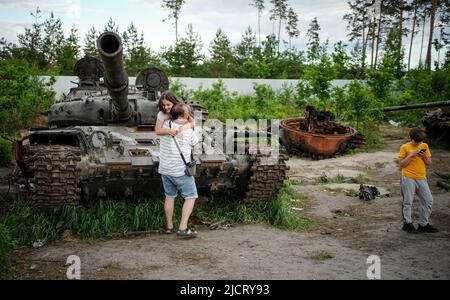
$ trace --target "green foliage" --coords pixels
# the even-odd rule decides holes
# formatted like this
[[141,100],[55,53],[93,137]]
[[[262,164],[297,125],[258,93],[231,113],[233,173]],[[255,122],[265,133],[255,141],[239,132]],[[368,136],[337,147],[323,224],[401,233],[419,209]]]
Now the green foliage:
[[12,159],[12,143],[9,141],[0,137],[0,166],[5,166],[11,163]]
[[296,94],[291,88],[285,87],[278,91],[274,91],[270,86],[262,84],[254,84],[253,88],[255,92],[255,96],[245,95],[239,95],[236,93],[230,93],[226,88],[223,81],[219,81],[213,84],[211,89],[192,91],[192,98],[204,105],[208,108],[210,118],[216,118],[224,122],[228,119],[279,119],[296,116],[297,112],[291,108],[296,106]]
[[405,66],[403,62],[404,58],[404,50],[398,47],[401,41],[401,34],[400,29],[398,25],[397,26],[392,27],[388,34],[385,44],[384,49],[384,54],[381,62],[380,69],[383,71],[393,75],[397,79],[401,78],[404,74],[404,68]]
[[93,25],[86,34],[84,40],[84,46],[83,51],[85,56],[100,58],[100,56],[97,50],[96,45],[96,41],[100,34],[100,32],[97,32],[96,28]]
[[348,66],[349,58],[346,52],[346,49],[347,45],[345,45],[341,40],[334,45],[334,51],[331,56],[332,56],[333,66],[334,79],[344,79],[349,78],[348,71]]
[[383,102],[387,100],[392,93],[394,76],[390,73],[383,70],[372,70],[367,72],[367,84],[374,97],[378,100]]
[[[12,236],[22,245],[30,245],[36,241],[47,241],[59,239],[65,230],[70,230],[75,234],[86,239],[95,239],[135,231],[156,230],[165,226],[163,199],[162,194],[160,199],[142,199],[132,202],[97,201],[92,203],[76,207],[70,206],[59,209],[49,210],[41,210],[28,206],[22,202],[14,202],[9,207],[4,221]],[[293,204],[307,206],[308,204],[307,198],[298,194],[289,186],[285,186],[276,198],[271,201],[247,205],[239,201],[227,199],[215,199],[212,203],[198,204],[194,209],[193,214],[206,221],[213,221],[222,220],[235,223],[245,223],[266,222],[282,228],[293,229],[308,229],[313,223],[312,219],[298,215],[291,209]],[[174,214],[174,225],[178,226],[183,200],[176,199]],[[2,231],[0,226],[0,244]]]
[[[158,229],[164,226],[164,221],[163,196],[160,200],[142,199],[132,203],[107,201],[100,201],[75,207],[68,206],[61,209],[47,210],[49,211],[32,208],[21,202],[14,202],[9,208],[5,223],[10,230],[12,235],[22,244],[29,245],[38,240],[54,240],[60,238],[64,230],[72,230],[73,233],[88,239],[104,237],[114,233],[120,233],[133,231]],[[179,219],[181,210],[180,206],[182,201],[177,201],[177,205],[175,212],[174,219]]]
[[143,32],[139,34],[132,21],[127,29],[123,34],[124,52],[124,57],[125,67],[127,72],[129,76],[135,76],[142,70],[150,66],[157,67],[159,66],[159,61],[149,48],[147,48],[145,44]]
[[442,101],[450,99],[450,63],[446,68],[435,71],[432,75],[431,82],[431,88],[433,92],[435,95],[435,100],[442,100]]
[[192,24],[189,24],[187,29],[186,36],[180,39],[177,44],[173,47],[171,46],[166,49],[162,55],[163,59],[165,59],[169,66],[169,74],[171,75],[195,77],[198,72],[199,68],[198,67],[203,57],[201,53],[202,43],[201,39],[198,35],[194,33],[193,29]]
[[71,29],[71,33],[69,37],[62,42],[61,51],[58,53],[57,64],[55,67],[58,69],[58,75],[72,75],[74,66],[76,62],[80,57],[80,47],[78,43],[79,39],[77,33],[77,29],[73,26]]
[[210,46],[211,58],[210,63],[211,73],[213,77],[219,78],[223,78],[230,77],[231,73],[231,68],[233,59],[231,50],[230,41],[224,32],[219,28],[216,33],[216,35]]
[[324,172],[320,177],[317,178],[316,183],[319,184],[339,183],[344,183],[347,181],[346,177],[339,173],[334,177],[332,178],[328,177]]
[[320,38],[319,33],[320,29],[321,29],[316,17],[314,17],[309,25],[308,32],[307,30],[308,42],[308,47],[307,56],[311,64],[314,64],[318,62],[322,56],[325,50],[325,48],[320,45]]
[[309,207],[309,200],[305,196],[298,193],[289,185],[285,185],[276,198],[267,202],[257,202],[247,205],[238,201],[231,201],[228,199],[216,199],[209,203],[199,204],[199,208],[194,214],[203,220],[212,221],[222,220],[226,222],[235,223],[257,223],[262,222],[271,224],[280,228],[287,229],[308,230],[314,225],[314,221],[306,216],[299,214],[292,209],[294,205],[304,208]]
[[47,83],[37,77],[38,71],[35,66],[24,60],[20,59],[12,60],[0,61],[0,90],[2,91],[0,95],[0,133],[5,136],[14,136],[17,130],[30,127],[36,118],[41,112],[45,112],[54,101],[55,92],[51,89],[54,82],[54,77]]
[[307,96],[309,92],[311,98],[309,102],[311,104],[322,110],[332,110],[332,104],[330,103],[331,85],[331,81],[334,77],[334,73],[332,67],[331,62],[328,56],[324,55],[320,59],[320,63],[317,65],[311,65],[307,67],[304,77],[307,81],[305,92]]
[[370,95],[367,90],[358,81],[354,80],[349,84],[348,93],[348,100],[350,105],[349,108],[349,117],[355,121],[357,130],[359,129],[359,125],[364,119],[369,117],[369,110],[372,108],[371,103],[372,103]]
[[5,271],[6,268],[10,259],[10,256],[16,245],[16,243],[12,237],[8,229],[5,225],[0,223],[0,279],[3,279]]

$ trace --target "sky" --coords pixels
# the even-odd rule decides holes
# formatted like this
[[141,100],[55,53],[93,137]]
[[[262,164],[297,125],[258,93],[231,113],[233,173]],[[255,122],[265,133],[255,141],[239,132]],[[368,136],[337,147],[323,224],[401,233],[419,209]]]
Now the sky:
[[[9,42],[17,43],[17,35],[24,32],[25,27],[30,27],[35,19],[30,13],[35,11],[38,6],[42,12],[42,19],[48,18],[53,10],[56,18],[61,19],[67,37],[73,24],[77,28],[81,45],[90,27],[95,26],[97,31],[102,30],[110,17],[118,25],[120,33],[124,31],[132,21],[137,29],[143,32],[146,44],[154,51],[160,51],[162,46],[169,46],[175,43],[175,30],[172,20],[166,20],[169,13],[168,9],[162,8],[162,0],[44,0],[0,0],[0,37],[5,37]],[[210,43],[213,39],[218,28],[222,29],[234,46],[241,38],[243,33],[249,25],[256,34],[258,21],[256,8],[249,5],[250,0],[186,0],[181,10],[178,28],[180,36],[184,35],[188,24],[192,24],[194,31],[201,37],[203,44],[203,52],[208,55]],[[346,0],[289,0],[289,5],[299,14],[299,22],[300,36],[291,42],[298,49],[306,49],[307,38],[305,33],[312,18],[317,17],[321,29],[320,36],[322,41],[329,39],[331,51],[334,43],[341,40],[349,44],[346,29],[347,22],[341,18],[350,11]],[[266,0],[261,20],[261,39],[267,35],[273,33],[273,22],[269,19],[270,1]],[[417,62],[420,49],[420,38],[416,38],[411,61]],[[288,35],[282,30],[282,39],[288,41]],[[409,38],[404,38],[404,43],[409,42]],[[425,42],[423,55],[425,57],[426,47]],[[445,56],[441,52],[441,59]],[[278,22],[275,26],[277,32]],[[435,60],[438,55],[434,54]]]

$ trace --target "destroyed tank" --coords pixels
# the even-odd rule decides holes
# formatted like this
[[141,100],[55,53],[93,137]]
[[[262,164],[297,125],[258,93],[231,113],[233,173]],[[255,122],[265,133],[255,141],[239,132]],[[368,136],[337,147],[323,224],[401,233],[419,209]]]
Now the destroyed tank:
[[[129,79],[124,69],[121,38],[114,32],[104,32],[98,37],[97,46],[102,62],[92,58],[85,58],[79,61],[74,69],[79,78],[79,85],[71,90],[64,99],[51,106],[48,115],[48,128],[30,128],[15,144],[15,157],[22,176],[20,194],[25,196],[28,202],[37,207],[51,208],[78,204],[86,200],[111,196],[130,197],[139,193],[153,194],[162,189],[160,176],[157,171],[159,162],[159,138],[154,131],[158,109],[158,100],[161,93],[169,88],[169,80],[164,72],[155,68],[149,68],[138,73],[135,86],[129,85]],[[258,152],[245,151],[241,154],[203,153],[196,155],[197,171],[195,178],[200,195],[206,193],[212,195],[227,195],[234,199],[238,197],[247,202],[268,200],[277,193],[282,186],[288,168],[285,162],[288,156],[280,155],[274,159],[267,159],[269,155]],[[202,116],[207,116],[207,111],[195,102],[189,102],[194,112],[199,111]],[[237,132],[230,134],[235,137]]]

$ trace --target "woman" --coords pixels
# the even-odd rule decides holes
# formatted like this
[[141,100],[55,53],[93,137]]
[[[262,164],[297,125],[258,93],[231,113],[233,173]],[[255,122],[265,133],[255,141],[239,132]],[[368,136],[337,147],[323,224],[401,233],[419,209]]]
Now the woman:
[[181,127],[176,129],[164,128],[163,125],[165,121],[171,119],[170,112],[173,106],[178,103],[181,103],[172,91],[166,91],[161,94],[160,99],[158,104],[159,108],[159,111],[157,115],[157,119],[155,127],[155,131],[157,135],[162,136],[168,135],[175,136],[181,133],[186,125],[193,129],[195,126],[195,121],[193,117],[189,115],[189,123]]

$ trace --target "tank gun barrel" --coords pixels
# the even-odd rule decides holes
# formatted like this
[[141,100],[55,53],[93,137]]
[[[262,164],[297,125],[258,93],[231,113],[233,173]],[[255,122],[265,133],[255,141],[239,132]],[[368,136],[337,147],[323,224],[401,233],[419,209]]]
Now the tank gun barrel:
[[97,49],[103,62],[105,72],[104,81],[112,100],[114,108],[114,119],[118,121],[124,121],[129,119],[132,111],[128,101],[128,89],[129,79],[123,65],[123,45],[120,36],[113,32],[105,32],[101,34],[97,40]]
[[441,107],[450,106],[450,100],[448,101],[441,101],[437,102],[423,103],[408,105],[396,106],[380,108],[381,109],[373,109],[370,111],[374,112],[379,111],[387,112],[392,111],[407,110],[424,108]]

